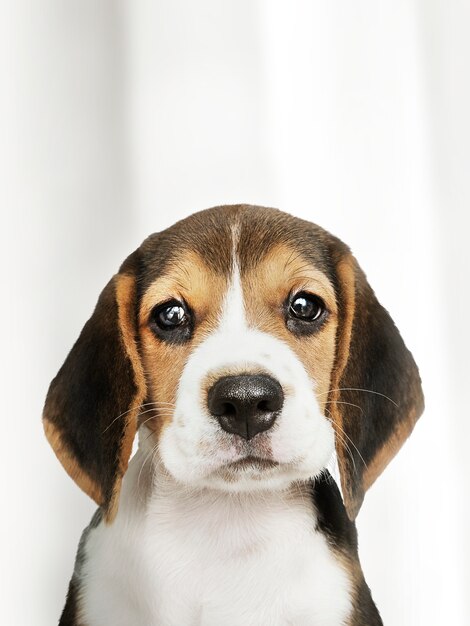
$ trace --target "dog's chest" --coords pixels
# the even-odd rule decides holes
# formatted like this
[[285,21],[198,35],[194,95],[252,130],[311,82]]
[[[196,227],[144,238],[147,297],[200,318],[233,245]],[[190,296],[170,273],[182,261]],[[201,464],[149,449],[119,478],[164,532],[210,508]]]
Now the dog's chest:
[[90,535],[84,572],[84,610],[89,626],[109,625],[120,626],[239,626],[257,625],[340,626],[350,613],[350,585],[347,575],[328,547],[324,537],[314,530],[313,508],[307,500],[290,495],[239,499],[210,497],[204,499],[163,497],[152,502],[145,516],[122,517],[111,527],[98,528]]

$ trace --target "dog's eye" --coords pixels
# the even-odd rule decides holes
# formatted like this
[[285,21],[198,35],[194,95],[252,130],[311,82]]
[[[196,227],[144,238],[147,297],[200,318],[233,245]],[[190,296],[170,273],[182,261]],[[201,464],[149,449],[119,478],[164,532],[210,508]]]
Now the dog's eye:
[[[309,325],[313,322],[319,322],[323,320],[326,314],[326,308],[322,299],[315,295],[304,292],[296,294],[291,300],[288,309],[288,316],[293,324],[299,324],[308,323]],[[297,326],[295,330],[300,330]]]
[[152,314],[153,322],[162,330],[172,330],[187,324],[188,322],[188,315],[186,309],[182,303],[173,300],[172,302],[166,303],[155,308]]
[[183,302],[176,300],[171,300],[154,307],[151,313],[149,323],[150,327],[156,336],[162,341],[173,344],[181,344],[186,342],[191,338],[194,325],[193,317],[190,308]]

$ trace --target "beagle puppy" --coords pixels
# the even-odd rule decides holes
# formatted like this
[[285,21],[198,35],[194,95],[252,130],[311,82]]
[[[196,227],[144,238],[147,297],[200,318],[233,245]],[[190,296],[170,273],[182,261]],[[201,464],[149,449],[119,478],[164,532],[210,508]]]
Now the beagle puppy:
[[[348,246],[319,227],[274,209],[239,205],[213,208],[188,217],[164,231],[150,236],[130,255],[103,290],[92,315],[49,389],[43,417],[46,436],[68,474],[100,507],[82,536],[60,626],[377,626],[382,622],[360,568],[355,521],[365,494],[411,432],[424,406],[418,369],[387,311],[380,305]],[[336,455],[342,491],[327,470]],[[136,432],[139,436],[139,448],[129,464]]]

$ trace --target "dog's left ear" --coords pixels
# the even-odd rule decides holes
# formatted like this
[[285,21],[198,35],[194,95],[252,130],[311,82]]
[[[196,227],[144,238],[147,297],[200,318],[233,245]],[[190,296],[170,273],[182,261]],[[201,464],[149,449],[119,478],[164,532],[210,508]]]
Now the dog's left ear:
[[336,268],[339,315],[337,337],[337,353],[331,384],[330,398],[334,425],[337,431],[336,448],[346,510],[351,520],[355,518],[361,506],[365,493],[395,455],[411,432],[424,407],[424,401],[418,369],[412,355],[406,347],[390,315],[380,304],[356,260],[344,244],[336,240],[332,254]]
[[47,438],[65,469],[78,485],[104,509],[107,521],[111,521],[116,514],[122,477],[126,471],[137,426],[137,416],[145,396],[145,381],[136,341],[136,276],[140,253],[137,249],[124,263],[102,292],[92,316],[85,325],[78,339],[49,388],[43,415],[43,422]]

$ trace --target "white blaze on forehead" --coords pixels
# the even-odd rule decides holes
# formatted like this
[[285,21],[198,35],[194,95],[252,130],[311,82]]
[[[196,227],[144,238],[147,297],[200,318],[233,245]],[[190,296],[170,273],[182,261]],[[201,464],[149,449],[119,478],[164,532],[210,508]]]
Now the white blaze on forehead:
[[243,291],[240,270],[237,260],[237,245],[239,237],[239,229],[238,225],[234,225],[231,232],[232,238],[232,266],[231,279],[223,303],[220,322],[218,328],[219,332],[235,331],[236,330],[241,331],[247,329],[246,315]]
[[234,261],[232,273],[231,281],[227,292],[224,299],[220,322],[218,328],[220,332],[233,331],[239,331],[247,329],[246,315],[244,299],[240,273],[238,265]]

